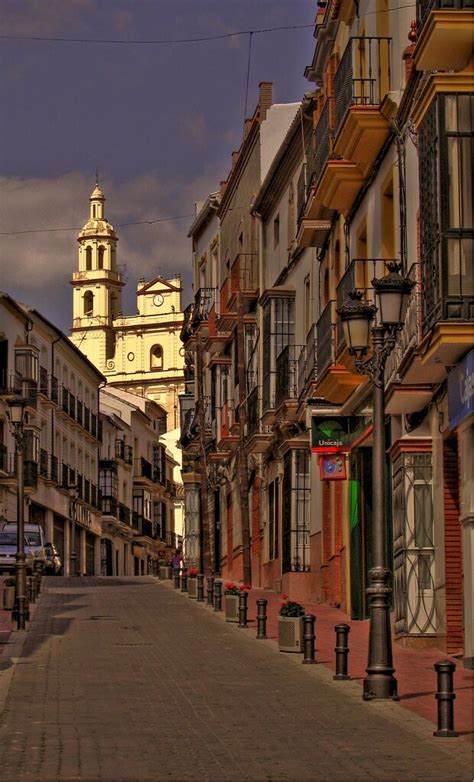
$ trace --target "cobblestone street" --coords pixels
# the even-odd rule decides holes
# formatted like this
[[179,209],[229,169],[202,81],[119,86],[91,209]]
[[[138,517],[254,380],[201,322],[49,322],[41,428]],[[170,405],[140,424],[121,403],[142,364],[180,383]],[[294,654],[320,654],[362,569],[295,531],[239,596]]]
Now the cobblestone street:
[[432,724],[392,703],[363,703],[356,682],[333,682],[331,672],[321,666],[302,666],[300,656],[279,654],[273,641],[255,641],[254,632],[227,625],[212,611],[148,577],[121,579],[47,579],[19,657],[17,644],[8,644],[1,659],[0,688],[0,782],[49,781],[117,782],[151,780],[213,781],[238,780],[337,780],[472,780],[471,746],[462,739],[435,739]]

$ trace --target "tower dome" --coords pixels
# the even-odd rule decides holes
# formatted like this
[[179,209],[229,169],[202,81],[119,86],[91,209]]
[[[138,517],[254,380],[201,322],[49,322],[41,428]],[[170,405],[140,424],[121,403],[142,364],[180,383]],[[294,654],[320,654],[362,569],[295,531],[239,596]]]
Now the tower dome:
[[90,214],[89,219],[85,224],[79,234],[78,238],[79,242],[82,238],[94,236],[101,237],[109,237],[117,239],[114,228],[104,216],[104,209],[105,197],[102,190],[97,183],[90,196]]

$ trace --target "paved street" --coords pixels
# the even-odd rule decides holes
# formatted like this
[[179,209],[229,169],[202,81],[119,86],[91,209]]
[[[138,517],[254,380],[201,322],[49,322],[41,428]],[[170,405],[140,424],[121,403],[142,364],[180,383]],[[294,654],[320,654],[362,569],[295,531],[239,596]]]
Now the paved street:
[[431,724],[391,703],[366,704],[360,699],[360,688],[353,682],[332,682],[332,674],[321,666],[301,666],[300,656],[279,654],[273,641],[256,642],[253,632],[226,625],[213,611],[170,589],[168,585],[147,577],[123,579],[47,579],[20,657],[3,663],[0,678],[0,782],[39,781],[124,782],[128,780],[179,780],[187,781],[264,780],[295,782],[303,780],[472,780],[470,745],[462,739],[434,739]]

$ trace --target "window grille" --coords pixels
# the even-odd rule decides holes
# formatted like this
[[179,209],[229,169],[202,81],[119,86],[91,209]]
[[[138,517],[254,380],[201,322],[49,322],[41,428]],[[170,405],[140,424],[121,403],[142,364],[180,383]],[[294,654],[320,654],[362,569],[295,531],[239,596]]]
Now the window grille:
[[310,460],[310,452],[302,449],[288,451],[284,458],[283,494],[282,533],[282,572],[306,572],[310,570],[309,533],[310,529],[310,476],[309,472]]

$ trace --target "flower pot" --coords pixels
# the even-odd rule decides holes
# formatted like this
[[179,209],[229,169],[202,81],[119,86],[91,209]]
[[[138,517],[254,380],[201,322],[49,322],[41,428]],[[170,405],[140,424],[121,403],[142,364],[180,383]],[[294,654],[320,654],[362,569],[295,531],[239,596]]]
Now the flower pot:
[[303,650],[303,617],[291,617],[279,616],[278,623],[278,636],[279,650],[286,652],[296,652],[301,653]]
[[233,622],[237,623],[239,619],[239,595],[230,594],[228,595],[224,595],[224,602],[225,618],[227,622]]
[[187,586],[188,596],[193,599],[197,599],[197,578],[195,577],[188,577],[187,582]]
[[173,575],[172,568],[173,567],[169,566],[160,565],[159,570],[159,579],[162,580],[171,579]]
[[11,610],[14,608],[15,600],[15,586],[5,586],[3,593],[3,608],[6,610]]

